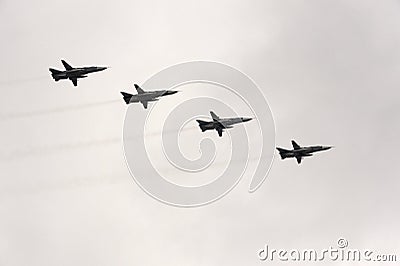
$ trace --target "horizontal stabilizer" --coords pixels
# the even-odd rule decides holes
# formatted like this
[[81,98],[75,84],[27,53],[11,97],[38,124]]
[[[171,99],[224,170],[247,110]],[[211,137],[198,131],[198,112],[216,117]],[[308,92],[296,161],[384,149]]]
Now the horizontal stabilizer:
[[202,131],[202,132],[206,131],[206,124],[208,124],[208,122],[200,120],[195,120],[198,122],[199,126]]
[[59,81],[61,79],[56,75],[61,73],[63,72],[55,69],[49,68],[49,72],[50,71],[52,76],[55,81]]
[[62,73],[62,71],[51,68],[49,68],[49,71],[53,74],[57,74]]
[[281,157],[281,159],[283,159],[287,158],[287,153],[291,151],[281,148],[277,147],[276,149],[278,150]]
[[130,103],[130,100],[133,95],[128,93],[123,92],[119,92],[123,95],[123,98],[127,105],[128,104]]

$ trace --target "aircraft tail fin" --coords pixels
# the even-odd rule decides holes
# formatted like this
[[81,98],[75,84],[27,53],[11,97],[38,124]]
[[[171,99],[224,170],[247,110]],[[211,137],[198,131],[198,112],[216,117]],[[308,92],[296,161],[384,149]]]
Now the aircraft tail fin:
[[49,71],[53,74],[57,74],[62,72],[62,71],[51,68],[49,68]]
[[276,149],[278,150],[282,160],[286,158],[287,158],[287,152],[289,152],[288,150],[281,148],[277,147]]
[[199,126],[202,131],[202,132],[206,131],[206,125],[208,122],[200,120],[195,120],[198,122]]
[[123,92],[119,92],[123,95],[123,98],[127,105],[128,103],[129,105],[130,100],[133,95],[128,93]]
[[51,68],[49,68],[49,72],[50,71],[52,76],[55,81],[59,81],[61,79],[56,75],[58,74],[62,72],[62,71]]

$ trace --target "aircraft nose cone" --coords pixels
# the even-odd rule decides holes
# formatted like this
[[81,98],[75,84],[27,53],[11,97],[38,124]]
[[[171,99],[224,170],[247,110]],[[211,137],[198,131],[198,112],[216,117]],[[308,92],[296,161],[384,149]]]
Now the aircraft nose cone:
[[253,119],[251,118],[242,118],[243,123],[244,122],[250,121]]
[[98,67],[99,71],[102,71],[107,69],[109,67]]
[[168,90],[170,91],[166,91],[165,95],[172,95],[177,93],[179,91]]

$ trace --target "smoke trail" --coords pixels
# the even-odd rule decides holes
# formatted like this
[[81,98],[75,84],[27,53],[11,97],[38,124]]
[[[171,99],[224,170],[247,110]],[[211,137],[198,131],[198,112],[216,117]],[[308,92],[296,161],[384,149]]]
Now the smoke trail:
[[[144,135],[145,138],[150,137],[159,136],[163,134],[170,134],[175,133],[179,130],[178,129],[176,130],[171,130],[159,131],[149,132]],[[197,127],[193,126],[194,127],[187,127],[183,128],[178,132],[188,131],[197,130],[201,130]],[[143,136],[137,135],[137,139],[138,138]],[[127,137],[126,140],[128,140],[131,138]]]
[[[78,141],[74,143],[67,143],[49,146],[33,147],[17,150],[12,151],[6,154],[0,155],[0,162],[14,161],[20,159],[27,157],[36,156],[46,156],[61,152],[73,150],[86,149],[94,147],[109,145],[120,144],[122,145],[122,139],[118,137],[119,138],[114,138],[102,139],[98,140],[82,141]],[[172,134],[176,132],[171,130],[166,132],[157,131],[146,133],[145,138],[159,136],[162,134]],[[187,127],[182,130],[195,130],[197,127]],[[137,136],[129,138],[132,139],[140,138],[142,136]]]
[[[11,195],[16,195],[21,194],[26,195],[30,193],[34,194],[36,193],[40,193],[44,191],[62,191],[85,187],[104,186],[108,186],[116,184],[120,184],[127,181],[130,181],[128,173],[112,172],[114,173],[107,173],[79,176],[71,176],[66,179],[54,179],[40,180],[33,183],[18,183],[18,186],[12,186],[0,187],[0,199],[5,198]],[[227,162],[216,162],[212,167],[216,167],[224,166]],[[257,161],[264,158],[256,157],[250,157],[248,161]],[[170,167],[159,169],[162,171],[168,171]],[[233,163],[238,163],[237,161]]]
[[37,81],[47,79],[49,78],[49,75],[43,75],[39,76],[31,77],[21,78],[9,80],[0,81],[0,86],[5,85],[12,85],[21,83],[25,83]]
[[49,109],[35,111],[27,112],[12,113],[6,114],[0,114],[0,121],[5,120],[15,119],[19,119],[38,116],[60,113],[71,111],[76,111],[88,108],[91,108],[109,104],[120,102],[120,100],[109,100],[107,101],[77,105],[74,105]]
[[42,178],[36,179],[35,182],[24,182],[9,184],[5,186],[0,187],[0,200],[13,196],[35,194],[45,192],[53,192],[71,190],[84,187],[105,186],[116,185],[120,184],[124,182],[131,181],[128,173],[107,173],[105,174],[97,174],[81,176],[77,175],[67,176],[69,177],[64,179]]
[[73,143],[62,144],[50,146],[34,147],[28,148],[21,150],[16,150],[5,155],[0,156],[0,162],[6,161],[10,161],[26,157],[33,156],[50,155],[58,152],[62,152],[71,150],[82,149],[99,146],[106,145],[116,144],[121,142],[121,138],[112,138],[108,139],[88,141],[80,141]]

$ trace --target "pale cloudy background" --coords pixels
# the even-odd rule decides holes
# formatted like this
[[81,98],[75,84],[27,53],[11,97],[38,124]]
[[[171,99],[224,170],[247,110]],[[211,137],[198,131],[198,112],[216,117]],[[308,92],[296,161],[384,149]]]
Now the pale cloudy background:
[[[0,265],[266,265],[257,259],[257,251],[266,244],[276,248],[326,248],[334,245],[339,237],[345,237],[353,248],[368,248],[384,254],[399,253],[399,169],[398,158],[400,126],[399,120],[400,46],[400,2],[396,1],[136,1],[10,1],[0,0],[1,63],[0,68],[0,133]],[[276,159],[267,180],[255,194],[247,194],[249,175],[227,196],[214,204],[194,209],[180,209],[161,204],[148,196],[132,181],[124,161],[122,146],[122,128],[126,107],[119,95],[120,89],[132,90],[132,82],[141,83],[158,71],[172,64],[197,59],[219,61],[236,67],[254,79],[267,97],[275,117],[278,146],[289,147],[291,138],[302,144],[319,144],[334,145],[336,149],[305,159],[300,167],[293,161]],[[61,68],[61,57],[74,65],[107,65],[113,68],[81,80],[75,89],[69,81],[53,82],[47,67]],[[319,265],[354,265],[336,262]]]

